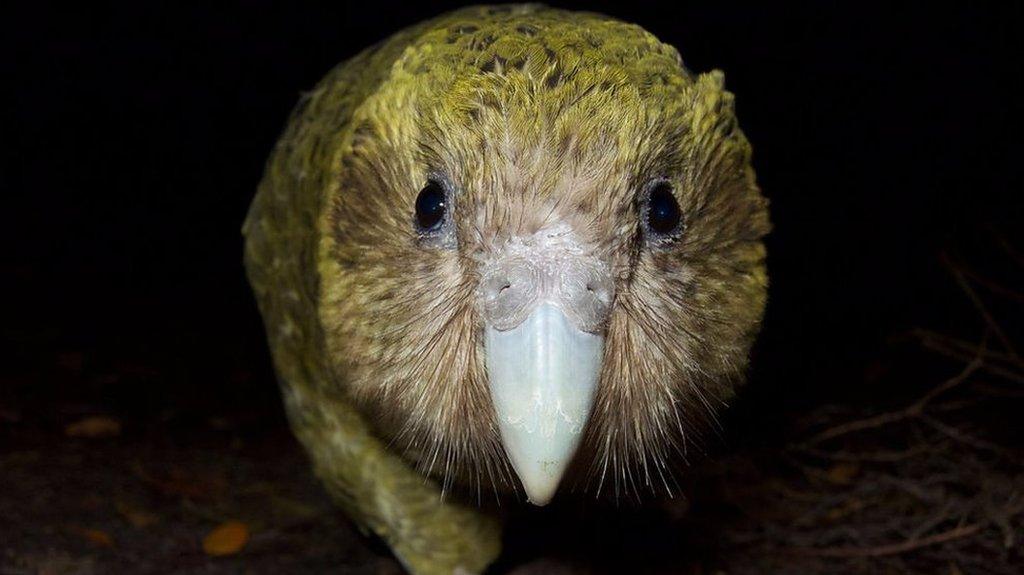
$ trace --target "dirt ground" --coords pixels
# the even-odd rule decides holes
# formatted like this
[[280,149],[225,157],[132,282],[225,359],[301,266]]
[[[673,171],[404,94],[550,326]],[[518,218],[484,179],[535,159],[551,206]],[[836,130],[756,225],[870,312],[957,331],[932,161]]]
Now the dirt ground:
[[[1020,540],[1024,534],[1024,460],[1013,424],[1023,406],[1021,388],[1001,385],[999,370],[1012,365],[977,349],[974,361],[942,360],[936,370],[950,375],[901,408],[862,417],[842,407],[820,408],[792,421],[786,444],[751,444],[704,459],[689,471],[677,497],[646,507],[600,505],[576,500],[511,518],[507,533],[506,556],[492,572],[505,573],[1020,573],[1024,563]],[[279,419],[268,427],[229,418],[141,423],[100,415],[82,416],[63,426],[34,424],[6,410],[2,427],[0,510],[0,574],[179,573],[401,573],[400,568],[381,543],[359,533],[331,504],[312,476],[301,451]],[[211,533],[226,522],[242,522],[246,535],[218,554],[209,548]]]
[[[625,498],[610,503],[568,493],[544,509],[506,506],[505,552],[491,574],[645,573],[701,575],[913,573],[920,574],[1018,574],[1024,572],[1024,441],[1019,421],[1024,409],[1024,360],[1018,353],[1020,294],[953,268],[953,275],[978,317],[975,333],[967,337],[918,328],[898,335],[862,376],[868,401],[767,408],[755,386],[740,395],[702,451],[694,451],[672,497],[638,505]],[[158,385],[168,370],[119,355],[132,346],[113,346],[108,353],[47,351],[34,343],[38,335],[5,333],[16,352],[0,387],[0,575],[52,575],[126,573],[303,573],[396,574],[402,570],[381,542],[358,531],[332,504],[313,476],[303,453],[287,429],[272,382],[254,382],[250,372],[195,375],[187,371]],[[203,386],[213,376],[228,378],[230,385]]]
[[[180,444],[132,437],[130,430],[115,438],[78,439],[43,430],[18,433],[11,449],[0,457],[5,483],[0,495],[1,573],[77,573],[400,573],[399,567],[384,552],[374,550],[331,504],[308,471],[304,456],[284,429],[250,441],[210,427]],[[215,558],[204,552],[203,538],[218,525],[228,520],[244,521],[251,533],[241,553]]]

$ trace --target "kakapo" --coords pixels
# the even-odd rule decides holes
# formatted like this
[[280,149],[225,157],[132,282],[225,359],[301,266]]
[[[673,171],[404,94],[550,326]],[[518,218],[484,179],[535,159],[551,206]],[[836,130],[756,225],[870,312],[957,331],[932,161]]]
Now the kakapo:
[[750,145],[736,123],[733,100],[718,70],[698,75],[685,68],[678,52],[639,27],[600,15],[525,5],[465,8],[410,27],[337,66],[299,102],[271,155],[244,225],[246,269],[262,314],[291,425],[329,491],[356,523],[382,537],[409,571],[422,574],[482,571],[500,552],[500,522],[458,492],[485,493],[545,505],[569,481],[599,495],[657,490],[668,482],[679,450],[741,383],[766,302],[765,235],[769,229],[767,203],[755,182]]

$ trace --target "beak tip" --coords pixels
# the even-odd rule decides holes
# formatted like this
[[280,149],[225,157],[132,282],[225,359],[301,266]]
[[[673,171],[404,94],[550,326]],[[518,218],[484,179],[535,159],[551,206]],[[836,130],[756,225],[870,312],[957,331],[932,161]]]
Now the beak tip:
[[532,498],[535,496],[529,496],[527,500],[529,503],[535,506],[540,507],[546,506],[553,497],[549,495],[542,499],[538,498],[536,499]]
[[522,466],[517,467],[517,474],[522,484],[529,503],[538,507],[547,505],[553,498],[558,489],[560,481],[564,470],[554,462],[537,462],[537,465],[526,469],[521,468]]
[[485,344],[489,384],[503,446],[531,504],[541,507],[550,502],[578,446],[593,403],[599,378],[603,348],[603,336],[582,331],[572,325],[559,309],[543,304],[521,324],[510,330],[487,329]]

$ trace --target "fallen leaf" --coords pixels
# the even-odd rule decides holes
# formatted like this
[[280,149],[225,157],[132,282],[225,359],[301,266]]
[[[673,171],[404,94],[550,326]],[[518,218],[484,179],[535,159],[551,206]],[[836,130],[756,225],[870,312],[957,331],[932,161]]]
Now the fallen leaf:
[[144,528],[157,522],[158,518],[157,516],[144,510],[129,504],[122,501],[117,501],[115,506],[119,514],[133,526],[137,528]]
[[121,432],[121,424],[119,420],[105,416],[91,416],[67,425],[64,430],[66,436],[70,437],[93,438],[101,438],[118,436]]
[[75,527],[73,530],[91,543],[97,546],[110,548],[114,546],[113,538],[107,532],[97,529]]
[[838,485],[847,485],[851,483],[854,477],[858,474],[860,469],[858,464],[851,462],[846,462],[833,465],[826,473],[826,479],[831,483]]
[[223,556],[236,554],[244,547],[249,538],[249,529],[247,525],[239,521],[226,521],[207,534],[202,543],[203,550],[210,556]]

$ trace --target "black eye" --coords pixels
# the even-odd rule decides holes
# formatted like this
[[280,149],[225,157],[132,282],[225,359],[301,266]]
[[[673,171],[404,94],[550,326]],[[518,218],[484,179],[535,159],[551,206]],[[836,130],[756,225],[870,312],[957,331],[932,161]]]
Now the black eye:
[[667,235],[677,231],[681,221],[681,210],[673,194],[671,185],[666,182],[656,182],[651,188],[647,198],[646,223],[649,230],[659,235]]
[[415,206],[417,227],[422,231],[432,231],[436,229],[443,223],[447,207],[445,190],[440,183],[430,180],[418,195]]

